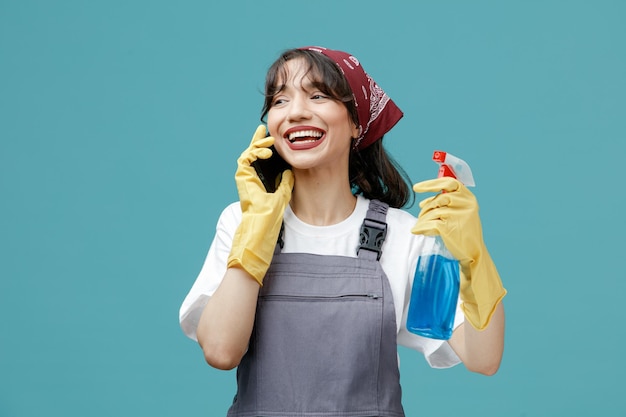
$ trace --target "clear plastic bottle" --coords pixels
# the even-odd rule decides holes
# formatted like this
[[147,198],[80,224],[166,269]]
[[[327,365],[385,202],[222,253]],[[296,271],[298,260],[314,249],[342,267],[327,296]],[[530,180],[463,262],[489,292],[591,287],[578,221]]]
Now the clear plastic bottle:
[[418,258],[411,295],[407,320],[407,329],[411,332],[425,337],[446,340],[451,337],[453,329],[460,284],[459,263],[448,251],[440,237],[436,235],[432,253]]
[[[448,250],[440,236],[435,235],[432,248],[418,258],[412,289],[407,320],[407,329],[411,332],[425,337],[446,340],[450,338],[452,334],[459,292],[460,278],[459,263]],[[464,161],[445,152],[435,151],[432,159],[440,165],[438,177],[447,176],[455,177],[467,186],[475,186],[474,181],[470,168]]]

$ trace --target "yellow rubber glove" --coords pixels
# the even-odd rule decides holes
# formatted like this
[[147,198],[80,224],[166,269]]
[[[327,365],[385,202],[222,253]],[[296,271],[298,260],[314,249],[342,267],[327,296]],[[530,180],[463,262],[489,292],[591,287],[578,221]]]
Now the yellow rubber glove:
[[251,164],[258,159],[267,159],[273,154],[269,148],[274,142],[274,137],[266,137],[266,126],[260,125],[255,132],[250,145],[241,155],[238,160],[238,167],[235,176],[242,212],[242,220],[234,236],[231,250],[228,260],[228,267],[236,267],[244,269],[262,285],[263,279],[271,262],[283,219],[284,210],[290,201],[294,180],[291,170],[285,170],[282,175],[282,180],[274,193],[267,193],[262,183],[254,168]]
[[460,263],[461,275],[460,290],[461,306],[468,321],[477,329],[482,330],[487,326],[498,304],[506,293],[496,268],[484,244],[476,197],[459,181],[449,176],[417,183],[412,187],[416,193],[445,191],[422,201],[420,205],[421,211],[411,233],[433,236],[440,235],[449,251]]

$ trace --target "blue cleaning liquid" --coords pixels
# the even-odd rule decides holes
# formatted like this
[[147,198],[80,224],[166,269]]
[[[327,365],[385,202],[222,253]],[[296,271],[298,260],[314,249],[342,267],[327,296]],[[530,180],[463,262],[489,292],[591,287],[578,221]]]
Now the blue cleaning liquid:
[[421,256],[418,260],[414,278],[407,320],[407,329],[413,333],[430,338],[446,340],[450,338],[452,333],[459,292],[459,262],[455,259],[438,254],[433,255]]

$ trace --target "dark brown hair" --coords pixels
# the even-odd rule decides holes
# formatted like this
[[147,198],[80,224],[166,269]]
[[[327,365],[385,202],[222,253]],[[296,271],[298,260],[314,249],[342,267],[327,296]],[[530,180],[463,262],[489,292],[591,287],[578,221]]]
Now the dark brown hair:
[[[381,137],[366,148],[359,150],[354,147],[351,149],[349,165],[349,176],[352,188],[354,194],[360,194],[369,199],[376,199],[384,202],[395,208],[403,207],[412,199],[413,195],[410,191],[410,179],[404,170],[392,159],[383,146]],[[344,103],[354,124],[359,127],[358,116],[352,91],[347,81],[336,64],[331,59],[320,53],[308,50],[292,49],[286,51],[272,64],[267,73],[265,84],[265,99],[260,120],[265,121],[275,95],[279,93],[284,86],[279,84],[279,80],[286,80],[286,62],[301,57],[308,65],[306,74],[313,74],[314,86],[324,94],[334,99]]]

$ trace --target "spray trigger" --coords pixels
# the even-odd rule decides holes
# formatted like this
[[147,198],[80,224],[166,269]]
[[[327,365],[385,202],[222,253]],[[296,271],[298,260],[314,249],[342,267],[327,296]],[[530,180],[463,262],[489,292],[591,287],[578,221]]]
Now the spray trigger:
[[449,153],[442,151],[434,151],[432,160],[440,165],[438,177],[444,177],[444,176],[456,178],[467,187],[472,187],[476,185],[469,165],[461,159]]

